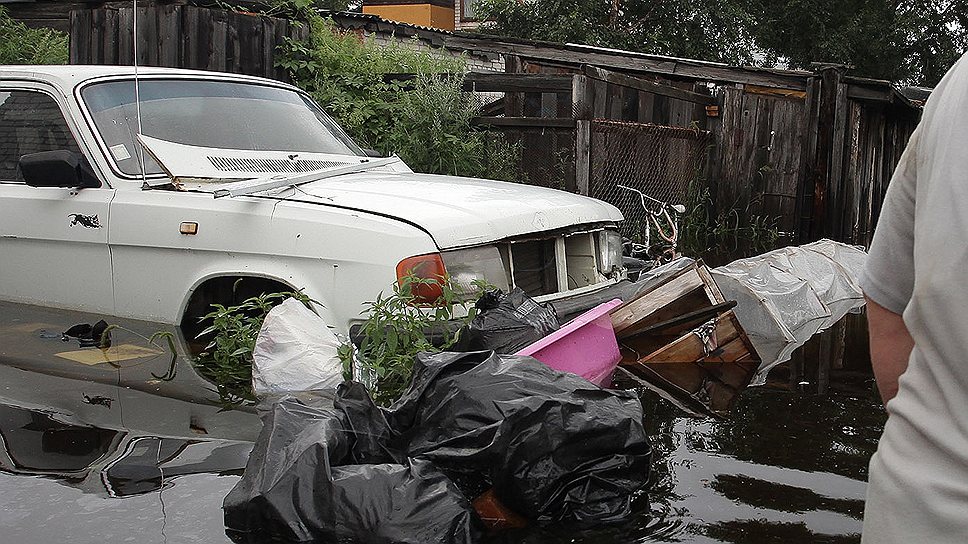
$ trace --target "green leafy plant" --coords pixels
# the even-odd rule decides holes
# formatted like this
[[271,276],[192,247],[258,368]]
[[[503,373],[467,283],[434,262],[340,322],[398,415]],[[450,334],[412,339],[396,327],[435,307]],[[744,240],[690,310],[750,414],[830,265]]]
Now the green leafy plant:
[[206,321],[211,323],[197,335],[198,339],[208,339],[208,344],[194,361],[195,367],[202,376],[213,382],[221,400],[229,405],[256,401],[251,389],[252,369],[252,356],[256,340],[266,316],[271,309],[288,298],[296,298],[311,308],[314,301],[302,292],[286,292],[266,293],[244,300],[240,304],[229,306],[214,303],[211,311],[200,319]]
[[[360,331],[360,341],[358,351],[347,345],[339,352],[346,368],[352,365],[352,357],[356,358],[364,375],[357,377],[365,383],[369,382],[372,396],[377,403],[386,407],[402,395],[410,385],[414,358],[419,352],[440,352],[452,347],[458,342],[463,326],[476,316],[476,310],[466,294],[448,278],[437,280],[409,276],[394,284],[391,294],[387,296],[380,294],[364,313],[366,319]],[[430,304],[421,303],[418,293],[428,288],[438,288],[442,295]],[[477,285],[477,289],[484,290],[484,285]]]
[[420,44],[383,44],[337,28],[330,20],[311,13],[308,18],[310,33],[309,41],[289,40],[282,45],[278,65],[287,71],[294,83],[311,94],[358,142],[385,155],[396,153],[415,170],[421,172],[520,181],[521,147],[510,144],[501,133],[481,131],[472,126],[472,119],[480,113],[481,101],[474,93],[461,91],[467,64],[463,59],[436,55],[420,49]]
[[698,177],[689,186],[686,202],[686,212],[680,217],[679,246],[684,255],[702,258],[712,264],[719,264],[738,258],[753,256],[776,248],[784,234],[780,230],[778,217],[751,213],[758,201],[754,199],[744,206],[736,202],[731,206],[722,207],[718,212],[714,212],[714,202],[709,187]]
[[50,29],[34,29],[12,19],[4,8],[0,5],[0,65],[7,64],[67,64],[69,55],[68,43],[68,34]]

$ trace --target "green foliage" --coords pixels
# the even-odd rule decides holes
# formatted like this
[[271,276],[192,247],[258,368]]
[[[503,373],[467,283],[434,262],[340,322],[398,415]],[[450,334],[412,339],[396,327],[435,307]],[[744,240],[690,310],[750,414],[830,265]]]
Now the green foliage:
[[6,9],[0,6],[0,65],[9,64],[67,64],[69,55],[68,37],[65,33],[50,29],[35,29],[29,28],[22,23],[14,20],[10,17]]
[[479,113],[480,104],[474,94],[460,91],[466,66],[464,60],[437,56],[419,50],[419,43],[409,47],[398,44],[381,45],[350,32],[337,29],[330,20],[313,15],[308,18],[311,32],[308,43],[290,40],[284,44],[280,66],[287,70],[295,83],[308,92],[359,142],[384,154],[396,153],[415,170],[421,172],[515,180],[520,151],[498,135],[475,130],[470,120]]
[[690,183],[687,197],[686,212],[680,217],[679,246],[681,253],[687,256],[701,258],[714,265],[723,264],[732,260],[760,254],[776,248],[783,235],[779,227],[779,218],[751,213],[757,202],[752,201],[743,206],[737,201],[716,211],[710,189],[700,178]]
[[878,0],[853,0],[842,2],[830,2],[826,0],[751,0],[749,10],[759,23],[754,30],[758,42],[771,56],[786,59],[792,67],[808,68],[811,62],[828,62],[852,65],[854,74],[929,86],[934,85],[968,46],[968,3],[963,0],[912,0],[901,2],[885,2]]
[[502,35],[564,43],[576,43],[618,48],[649,53],[744,64],[753,62],[754,45],[749,32],[748,16],[741,6],[741,0],[718,2],[707,0],[545,0],[538,2],[521,2],[517,0],[481,0],[474,6],[480,18],[490,20],[481,27],[483,31]]
[[[439,352],[451,347],[459,340],[460,325],[470,321],[476,314],[476,310],[463,292],[448,277],[440,281],[409,276],[394,284],[392,293],[387,297],[382,294],[369,304],[364,324],[360,331],[361,341],[355,356],[360,363],[365,375],[360,377],[364,382],[375,381],[370,393],[378,404],[387,406],[401,396],[410,385],[414,358],[419,352]],[[421,305],[414,293],[429,286],[439,286],[443,295],[431,305]],[[352,363],[353,350],[349,346],[339,352],[346,368]],[[428,336],[428,332],[439,335],[434,343]]]
[[726,62],[809,69],[812,62],[852,65],[854,74],[920,85],[933,86],[968,46],[968,0],[911,0],[888,2],[876,0],[547,0],[526,3],[516,0],[482,0],[475,6],[479,15],[492,21],[482,26],[485,31],[507,36],[613,47],[656,54]]
[[227,306],[213,303],[212,311],[200,319],[212,323],[198,334],[197,339],[206,339],[210,342],[193,362],[200,374],[214,383],[216,390],[223,402],[234,404],[255,401],[251,387],[252,367],[252,356],[256,340],[266,316],[271,309],[288,298],[293,297],[310,307],[311,299],[301,292],[280,292],[263,294],[243,300],[239,305]]

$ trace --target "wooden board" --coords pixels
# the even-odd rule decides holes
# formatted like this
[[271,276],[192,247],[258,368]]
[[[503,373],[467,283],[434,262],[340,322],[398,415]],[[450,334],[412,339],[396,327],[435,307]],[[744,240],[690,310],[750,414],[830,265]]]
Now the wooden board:
[[612,324],[617,336],[622,337],[627,330],[635,326],[662,308],[703,286],[702,278],[693,268],[689,268],[670,280],[649,291],[642,293],[626,302],[611,312]]
[[754,376],[759,364],[753,347],[732,311],[727,311],[715,319],[714,345],[710,346],[693,330],[655,351],[644,356],[628,345],[637,341],[643,343],[657,338],[633,338],[622,341],[622,368],[650,384],[652,389],[659,389],[689,410],[721,415],[729,409]]
[[725,299],[705,265],[700,260],[694,264],[682,270],[678,274],[653,288],[634,297],[611,312],[613,328],[620,339],[630,337],[656,324],[688,313],[724,303]]

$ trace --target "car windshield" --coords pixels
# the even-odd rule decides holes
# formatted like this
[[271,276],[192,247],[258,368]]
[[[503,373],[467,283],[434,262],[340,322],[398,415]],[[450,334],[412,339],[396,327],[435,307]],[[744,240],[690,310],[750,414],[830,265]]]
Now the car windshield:
[[[187,145],[237,150],[306,152],[348,155],[364,155],[359,147],[318,106],[298,92],[277,87],[222,81],[141,79],[139,87],[142,133],[155,138]],[[136,144],[138,106],[135,102],[135,86],[133,80],[97,83],[84,88],[81,95],[113,160],[123,174],[136,175],[141,173]],[[145,156],[146,174],[161,174],[163,169],[149,156]]]

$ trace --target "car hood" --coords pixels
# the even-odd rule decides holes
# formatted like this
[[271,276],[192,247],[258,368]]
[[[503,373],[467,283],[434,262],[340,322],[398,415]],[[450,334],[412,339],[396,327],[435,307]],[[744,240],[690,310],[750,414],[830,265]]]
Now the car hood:
[[520,184],[450,176],[374,171],[329,178],[271,192],[272,197],[287,201],[311,202],[317,204],[355,209],[397,218],[419,226],[431,235],[439,248],[445,249],[486,243],[510,237],[592,223],[613,223],[623,220],[621,212],[610,204],[594,199],[562,191]]

